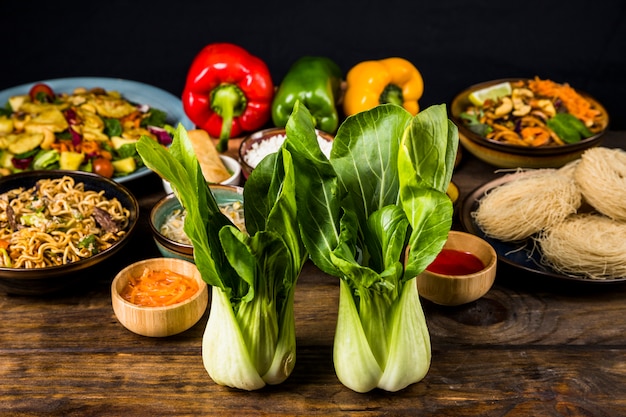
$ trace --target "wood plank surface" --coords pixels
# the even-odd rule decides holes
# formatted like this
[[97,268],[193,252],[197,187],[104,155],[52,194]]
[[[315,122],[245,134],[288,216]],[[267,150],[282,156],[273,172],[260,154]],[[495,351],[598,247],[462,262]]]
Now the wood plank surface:
[[[118,323],[111,307],[110,284],[116,272],[132,261],[160,255],[151,239],[147,219],[151,207],[163,193],[158,177],[150,176],[128,186],[141,200],[141,216],[137,233],[128,247],[104,268],[85,278],[72,292],[38,297],[0,294],[0,416],[392,416],[626,416],[626,285],[580,284],[538,277],[501,265],[494,287],[481,300],[458,307],[443,307],[423,300],[433,351],[431,367],[424,380],[394,394],[376,390],[360,395],[340,384],[333,370],[332,347],[338,300],[338,282],[308,262],[298,282],[295,299],[297,351],[296,367],[285,383],[250,393],[215,385],[201,363],[201,341],[208,310],[198,324],[182,334],[166,338],[148,338],[131,333]],[[464,195],[489,179],[494,170],[468,156],[455,176]],[[613,135],[614,141],[626,135]]]

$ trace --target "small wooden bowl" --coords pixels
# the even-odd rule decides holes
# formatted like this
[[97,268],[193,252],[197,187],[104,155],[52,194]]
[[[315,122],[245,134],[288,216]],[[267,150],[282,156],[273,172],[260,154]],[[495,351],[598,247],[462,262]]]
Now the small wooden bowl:
[[496,275],[497,255],[493,247],[483,239],[472,234],[458,231],[450,231],[444,249],[450,249],[473,254],[480,259],[485,266],[481,271],[465,275],[448,275],[436,273],[426,270],[421,273],[417,278],[418,291],[421,296],[437,304],[449,306],[456,306],[474,301],[486,294],[493,285]]
[[[117,318],[128,330],[144,336],[157,337],[171,336],[182,332],[190,328],[199,321],[205,312],[208,304],[208,290],[207,285],[203,280],[195,264],[184,260],[172,258],[154,258],[133,263],[119,272],[114,279],[111,286],[112,307]],[[136,277],[140,276],[145,268],[156,270],[169,270],[194,279],[199,283],[199,290],[190,298],[180,303],[162,307],[149,307],[133,304],[122,298],[120,294],[123,290],[131,276]]]

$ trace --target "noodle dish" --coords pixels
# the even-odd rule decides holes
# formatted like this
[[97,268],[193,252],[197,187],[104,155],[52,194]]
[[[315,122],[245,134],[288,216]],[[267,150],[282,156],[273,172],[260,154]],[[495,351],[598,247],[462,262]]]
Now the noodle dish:
[[575,88],[567,83],[561,83],[548,79],[536,77],[532,79],[501,79],[478,84],[465,89],[454,98],[450,107],[451,118],[458,127],[461,144],[479,159],[499,167],[521,167],[530,168],[559,167],[579,157],[585,149],[599,145],[609,122],[609,117],[604,107],[590,95]]
[[9,292],[46,292],[60,288],[71,278],[70,274],[97,264],[113,255],[127,242],[135,227],[138,217],[138,203],[134,196],[122,185],[114,181],[92,173],[57,171],[31,171],[0,178],[0,287]]

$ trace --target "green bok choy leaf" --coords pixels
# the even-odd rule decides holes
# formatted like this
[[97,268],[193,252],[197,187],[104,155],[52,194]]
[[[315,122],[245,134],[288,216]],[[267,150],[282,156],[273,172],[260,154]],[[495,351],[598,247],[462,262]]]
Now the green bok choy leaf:
[[240,231],[221,212],[202,174],[186,130],[180,124],[175,131],[173,143],[168,150],[147,138],[141,138],[137,145],[137,150],[147,166],[169,182],[186,213],[184,230],[194,246],[194,259],[203,278],[212,288],[210,312],[202,343],[203,363],[211,378],[218,384],[248,390],[258,389],[268,384],[279,384],[289,376],[295,364],[295,325],[293,307],[296,282],[308,255],[299,234],[296,213],[294,169],[289,153],[281,151],[264,159],[251,174],[244,188],[244,215],[248,234]]
[[340,298],[333,357],[336,373],[342,383],[356,392],[366,392],[377,387],[389,391],[397,391],[423,379],[430,366],[431,354],[430,339],[417,288],[415,277],[433,261],[444,245],[452,223],[453,206],[446,192],[451,177],[458,144],[458,133],[455,125],[447,118],[445,105],[431,106],[413,117],[398,105],[382,105],[346,119],[337,132],[329,161],[316,145],[316,135],[306,108],[297,105],[288,124],[292,133],[287,135],[285,146],[291,153],[298,181],[297,204],[302,238],[313,262],[326,273],[340,278]]

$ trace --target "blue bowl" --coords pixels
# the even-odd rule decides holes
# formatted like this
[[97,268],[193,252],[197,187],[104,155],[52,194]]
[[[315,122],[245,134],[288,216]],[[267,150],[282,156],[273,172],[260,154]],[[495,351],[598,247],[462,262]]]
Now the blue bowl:
[[[169,193],[155,204],[151,210],[150,219],[150,226],[152,231],[153,237],[159,251],[164,257],[182,259],[192,262],[194,262],[193,247],[191,244],[187,244],[175,241],[163,235],[160,230],[167,218],[174,210],[181,209],[181,205],[179,201],[173,193]],[[212,184],[209,186],[219,206],[239,201],[243,204],[243,188],[238,186]]]

